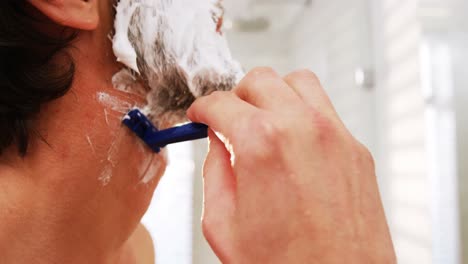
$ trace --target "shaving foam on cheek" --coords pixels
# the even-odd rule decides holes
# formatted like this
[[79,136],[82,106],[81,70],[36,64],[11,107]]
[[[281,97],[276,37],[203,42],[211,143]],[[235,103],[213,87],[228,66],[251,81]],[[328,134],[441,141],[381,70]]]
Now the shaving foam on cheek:
[[[115,33],[113,40],[113,50],[118,60],[128,68],[117,74],[113,77],[114,86],[120,89],[129,91],[132,83],[142,82],[146,90],[148,104],[145,111],[156,125],[163,128],[185,120],[185,111],[197,97],[205,95],[217,90],[231,90],[240,80],[244,74],[240,64],[233,60],[225,38],[219,31],[219,26],[224,12],[220,0],[120,0],[116,6]],[[133,70],[131,75],[128,69]]]
[[135,51],[127,36],[127,32],[130,25],[131,18],[136,9],[141,5],[135,1],[121,1],[116,7],[115,29],[121,29],[115,32],[113,43],[113,49],[118,61],[122,63],[131,69],[138,73],[139,72],[137,64],[137,56]]

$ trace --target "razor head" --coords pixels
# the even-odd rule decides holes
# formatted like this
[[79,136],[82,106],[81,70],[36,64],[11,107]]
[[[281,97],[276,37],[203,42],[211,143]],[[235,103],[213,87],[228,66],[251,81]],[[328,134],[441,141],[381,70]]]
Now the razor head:
[[170,144],[195,140],[208,137],[208,126],[198,123],[188,123],[188,124],[159,131],[144,114],[137,109],[128,112],[122,122],[128,127],[141,139],[155,152],[158,153],[165,147]]
[[124,118],[122,122],[131,130],[151,148],[154,152],[158,153],[162,150],[160,146],[149,145],[148,139],[151,138],[159,131],[145,115],[138,109],[134,109],[127,114]]

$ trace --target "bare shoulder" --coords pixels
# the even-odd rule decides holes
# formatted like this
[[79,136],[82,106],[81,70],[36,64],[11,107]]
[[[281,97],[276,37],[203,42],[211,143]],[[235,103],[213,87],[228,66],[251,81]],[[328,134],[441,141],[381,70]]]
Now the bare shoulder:
[[129,239],[127,243],[134,257],[136,264],[155,264],[155,254],[154,250],[153,241],[147,229],[140,223],[135,231]]

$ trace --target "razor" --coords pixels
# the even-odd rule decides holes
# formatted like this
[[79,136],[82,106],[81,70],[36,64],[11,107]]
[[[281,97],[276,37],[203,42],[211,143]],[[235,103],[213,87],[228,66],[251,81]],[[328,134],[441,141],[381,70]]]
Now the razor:
[[208,137],[208,126],[200,123],[190,123],[183,125],[163,130],[158,130],[146,116],[138,109],[134,109],[125,116],[122,122],[142,140],[156,153],[160,153],[162,148],[166,147],[167,145],[201,139]]

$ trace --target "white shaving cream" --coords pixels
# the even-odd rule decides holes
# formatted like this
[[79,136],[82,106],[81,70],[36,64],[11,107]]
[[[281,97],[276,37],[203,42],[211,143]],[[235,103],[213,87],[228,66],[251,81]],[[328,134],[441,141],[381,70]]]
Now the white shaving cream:
[[116,6],[115,33],[113,40],[113,49],[118,61],[133,71],[133,76],[129,75],[126,69],[114,76],[114,86],[122,90],[128,91],[129,83],[139,80],[147,90],[148,96],[148,110],[151,114],[150,118],[159,125],[172,125],[185,119],[185,111],[195,98],[209,93],[215,90],[229,90],[240,81],[244,74],[240,64],[233,60],[225,38],[220,30],[223,14],[221,0],[120,0]]
[[[126,113],[134,107],[129,103],[117,97],[104,92],[97,92],[96,96],[99,102],[106,107],[114,111],[121,113]],[[105,118],[107,123],[108,123],[108,114],[106,108],[104,111]]]

